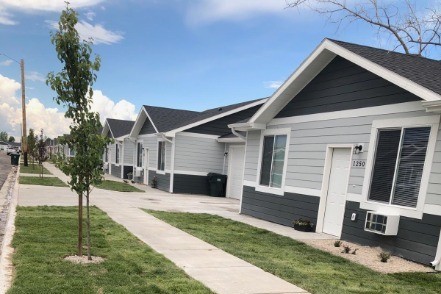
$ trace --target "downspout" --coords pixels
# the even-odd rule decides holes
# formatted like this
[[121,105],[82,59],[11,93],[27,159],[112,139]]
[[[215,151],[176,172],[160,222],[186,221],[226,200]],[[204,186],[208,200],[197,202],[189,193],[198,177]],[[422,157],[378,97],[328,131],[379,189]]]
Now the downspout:
[[241,139],[241,140],[246,141],[246,137],[237,132],[234,128],[231,128],[232,133]]
[[174,174],[175,158],[176,140],[176,136],[175,136],[172,142],[171,155],[171,165],[170,170],[171,168],[170,175],[170,187],[169,192],[172,193],[173,193],[174,187]]
[[225,170],[226,158],[228,155],[227,149],[227,145],[225,142],[224,147],[225,145],[224,150],[223,165],[222,174],[225,175]]
[[439,238],[437,250],[435,258],[431,263],[430,261],[430,266],[436,270],[437,271],[441,271],[441,229],[440,231],[440,236]]

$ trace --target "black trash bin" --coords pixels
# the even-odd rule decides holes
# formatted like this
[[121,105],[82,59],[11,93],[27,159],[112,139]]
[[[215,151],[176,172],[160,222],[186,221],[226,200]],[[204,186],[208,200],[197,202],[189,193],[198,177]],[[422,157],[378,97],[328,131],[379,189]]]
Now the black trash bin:
[[219,197],[225,197],[226,185],[227,180],[227,176],[225,175],[220,174],[216,173],[209,173],[207,176],[209,187],[209,194],[210,196]]
[[18,166],[19,162],[19,157],[21,156],[17,153],[12,153],[10,154],[11,158],[11,165],[13,165]]

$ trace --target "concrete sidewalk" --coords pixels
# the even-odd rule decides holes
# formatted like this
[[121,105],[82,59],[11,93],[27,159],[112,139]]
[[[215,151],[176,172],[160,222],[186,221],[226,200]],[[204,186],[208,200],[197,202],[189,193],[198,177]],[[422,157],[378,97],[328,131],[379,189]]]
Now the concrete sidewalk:
[[[184,207],[188,210],[202,210],[206,207],[206,212],[220,215],[224,212],[237,215],[238,201],[230,199],[170,194],[148,188],[146,193],[124,193],[95,189],[91,197],[91,204],[97,206],[104,211],[115,221],[121,224],[141,240],[173,262],[188,274],[219,294],[244,293],[307,293],[306,291],[275,276],[255,266],[221,250],[142,211],[139,207],[152,208],[156,205],[178,207]],[[68,189],[51,187],[35,186],[30,191],[29,186],[20,185],[19,205],[75,205],[77,199],[75,194]],[[48,169],[62,180],[67,182],[68,178],[52,165],[45,164]]]

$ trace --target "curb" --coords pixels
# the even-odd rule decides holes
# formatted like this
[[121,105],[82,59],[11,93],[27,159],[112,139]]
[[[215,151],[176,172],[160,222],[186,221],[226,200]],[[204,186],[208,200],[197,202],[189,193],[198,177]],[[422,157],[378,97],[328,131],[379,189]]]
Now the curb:
[[7,190],[11,191],[11,196],[5,229],[5,232],[2,244],[0,259],[0,294],[6,293],[12,284],[13,274],[14,270],[12,260],[12,256],[14,252],[14,248],[12,246],[12,241],[15,230],[15,225],[16,209],[18,201],[18,184],[19,172],[20,168],[18,167],[15,174],[13,170],[8,177],[8,180],[15,175],[16,176],[15,180],[12,185],[8,181],[9,185],[4,185],[1,191]]

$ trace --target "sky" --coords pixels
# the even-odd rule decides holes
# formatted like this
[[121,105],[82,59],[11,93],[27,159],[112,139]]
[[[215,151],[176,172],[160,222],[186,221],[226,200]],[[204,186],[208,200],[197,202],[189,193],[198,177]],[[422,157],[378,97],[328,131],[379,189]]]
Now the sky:
[[[361,44],[392,49],[393,43],[368,25],[357,22],[340,26],[305,8],[287,9],[285,0],[156,0],[70,0],[71,6],[80,14],[77,29],[84,39],[93,38],[94,42],[93,50],[102,60],[97,81],[94,86],[93,109],[99,112],[102,120],[106,118],[135,119],[142,105],[150,105],[199,111],[210,108],[270,96],[326,37]],[[43,129],[47,136],[54,137],[69,132],[69,123],[64,117],[64,108],[54,102],[55,93],[45,84],[47,73],[60,71],[61,66],[49,36],[56,30],[58,18],[65,5],[63,0],[0,0],[0,131],[5,131],[19,139],[21,132],[21,92],[19,59],[25,60],[27,121],[28,128]],[[441,0],[422,0],[427,7],[439,6]]]

